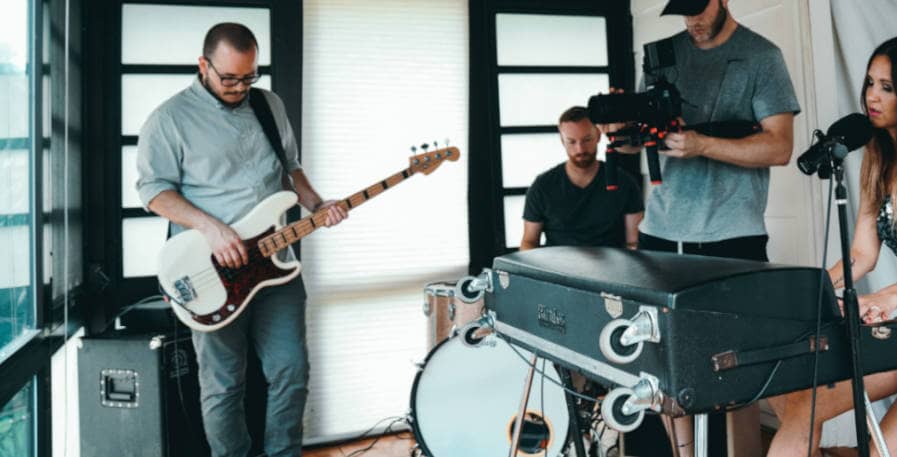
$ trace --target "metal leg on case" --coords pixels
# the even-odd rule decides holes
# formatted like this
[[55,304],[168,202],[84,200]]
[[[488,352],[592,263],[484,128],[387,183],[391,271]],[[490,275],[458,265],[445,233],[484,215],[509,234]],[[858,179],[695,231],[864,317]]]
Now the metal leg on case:
[[864,400],[866,407],[866,418],[869,430],[870,430],[874,444],[881,457],[890,457],[890,454],[877,419],[874,414],[868,394],[864,392]]
[[707,414],[699,414],[694,416],[694,457],[708,457],[708,418]]
[[573,389],[573,385],[569,370],[558,366],[557,369],[560,374],[561,380],[567,390],[565,394],[568,411],[570,419],[570,430],[577,456],[586,457],[581,430],[579,426],[579,417],[576,410],[575,397],[569,392]]
[[524,386],[523,393],[520,406],[516,417],[514,431],[512,437],[511,445],[509,453],[509,457],[517,457],[524,416],[525,416],[531,388],[534,376],[537,359],[537,357],[534,353],[530,359],[530,365]]

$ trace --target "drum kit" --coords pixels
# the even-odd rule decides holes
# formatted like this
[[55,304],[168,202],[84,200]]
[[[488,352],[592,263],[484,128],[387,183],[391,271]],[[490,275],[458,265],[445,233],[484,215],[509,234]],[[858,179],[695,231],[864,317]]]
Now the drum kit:
[[[417,442],[417,455],[429,457],[492,457],[508,455],[516,442],[517,456],[557,457],[574,455],[568,433],[572,424],[561,374],[552,364],[521,348],[512,345],[480,322],[484,309],[483,293],[470,293],[468,286],[473,277],[457,282],[433,282],[424,287],[424,313],[428,320],[429,354],[420,366],[412,387],[409,420]],[[611,437],[610,444],[594,439],[588,457],[605,457],[615,454],[606,452],[616,447],[616,437]],[[588,402],[589,410],[586,420],[587,430],[595,427],[592,417],[592,402]],[[527,377],[534,362],[537,374],[531,379]]]

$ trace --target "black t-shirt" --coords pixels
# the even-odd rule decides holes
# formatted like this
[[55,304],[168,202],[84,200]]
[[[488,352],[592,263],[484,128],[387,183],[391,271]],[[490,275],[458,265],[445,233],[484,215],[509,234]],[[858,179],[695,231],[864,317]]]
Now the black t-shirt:
[[538,176],[527,192],[523,217],[526,221],[542,223],[547,245],[624,247],[626,241],[624,215],[642,212],[644,208],[642,196],[633,178],[622,169],[618,170],[619,188],[615,191],[607,191],[604,167],[602,162],[595,178],[584,188],[579,188],[572,183],[566,174],[565,163],[561,163]]

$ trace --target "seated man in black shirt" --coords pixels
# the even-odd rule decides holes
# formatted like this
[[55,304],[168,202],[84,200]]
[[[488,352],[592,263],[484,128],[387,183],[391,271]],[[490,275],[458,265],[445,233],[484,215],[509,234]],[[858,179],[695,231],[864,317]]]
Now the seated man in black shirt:
[[539,175],[527,192],[524,213],[524,234],[520,247],[521,251],[539,247],[542,232],[546,234],[546,245],[629,247],[635,249],[638,239],[638,226],[643,217],[644,211],[642,195],[633,178],[623,170],[618,171],[619,188],[611,192],[606,189],[605,173],[601,169],[603,162],[597,161],[597,148],[601,133],[590,120],[586,108],[575,106],[564,112],[560,117],[558,127],[561,139],[568,156],[568,160]]

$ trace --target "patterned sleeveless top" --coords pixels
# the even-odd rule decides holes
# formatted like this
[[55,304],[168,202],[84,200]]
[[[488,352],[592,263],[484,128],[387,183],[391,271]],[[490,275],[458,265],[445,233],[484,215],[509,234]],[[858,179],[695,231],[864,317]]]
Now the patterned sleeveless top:
[[886,196],[880,208],[877,219],[877,231],[880,240],[890,248],[893,252],[897,253],[897,230],[894,223],[894,210],[890,196]]

